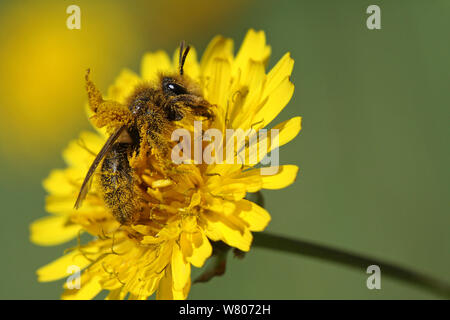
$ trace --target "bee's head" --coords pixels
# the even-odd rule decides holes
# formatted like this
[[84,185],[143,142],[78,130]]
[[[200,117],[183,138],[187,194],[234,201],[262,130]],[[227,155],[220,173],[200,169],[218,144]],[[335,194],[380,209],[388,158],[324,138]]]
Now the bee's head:
[[200,88],[197,83],[184,73],[183,68],[190,48],[189,46],[185,47],[184,41],[180,44],[179,65],[179,71],[177,74],[161,75],[160,82],[160,87],[165,97],[165,102],[163,107],[166,112],[167,119],[170,121],[180,121],[188,115],[198,116],[199,115],[211,118],[212,114],[210,109],[211,105],[204,99]]
[[205,116],[210,118],[210,105],[204,98],[198,85],[192,80],[185,75],[180,75],[177,74],[173,75],[166,75],[161,77],[161,89],[165,98],[165,102],[163,108],[169,121],[180,121],[188,115],[199,116]]

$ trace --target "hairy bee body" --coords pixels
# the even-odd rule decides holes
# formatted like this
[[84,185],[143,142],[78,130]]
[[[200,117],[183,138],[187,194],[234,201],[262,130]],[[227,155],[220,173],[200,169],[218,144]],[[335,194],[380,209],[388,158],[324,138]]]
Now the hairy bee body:
[[100,180],[102,192],[105,204],[109,207],[112,213],[119,223],[126,225],[134,223],[139,217],[138,213],[142,210],[140,202],[140,195],[133,170],[130,165],[130,159],[134,153],[139,153],[142,139],[145,139],[144,143],[157,150],[163,155],[167,154],[169,134],[173,125],[171,124],[172,116],[164,109],[165,101],[161,91],[146,85],[143,85],[136,88],[135,92],[128,98],[128,108],[131,114],[132,120],[121,135],[105,155],[100,170]]
[[89,105],[94,114],[93,119],[98,127],[107,127],[109,131],[113,132],[93,162],[84,180],[74,207],[79,208],[88,191],[89,181],[96,169],[100,164],[100,184],[105,204],[119,223],[125,225],[133,224],[140,218],[143,211],[142,201],[140,195],[141,190],[137,182],[137,174],[130,164],[130,158],[150,150],[161,159],[170,159],[168,155],[171,138],[171,134],[176,127],[176,122],[181,120],[192,121],[199,116],[212,120],[213,116],[210,103],[204,100],[197,84],[183,74],[183,66],[189,47],[183,52],[183,45],[180,49],[180,69],[178,73],[160,75],[159,82],[153,84],[145,83],[138,85],[125,104],[114,101],[104,100],[100,92],[89,78],[89,70],[86,76],[86,86],[88,94]]
[[135,215],[133,214],[139,210],[136,200],[138,196],[134,188],[134,182],[133,173],[129,163],[128,157],[134,146],[129,143],[115,143],[112,147],[110,151],[106,154],[101,167],[100,174],[100,181],[103,193],[103,197],[106,205],[111,209],[113,214],[121,224],[125,224],[133,222]]

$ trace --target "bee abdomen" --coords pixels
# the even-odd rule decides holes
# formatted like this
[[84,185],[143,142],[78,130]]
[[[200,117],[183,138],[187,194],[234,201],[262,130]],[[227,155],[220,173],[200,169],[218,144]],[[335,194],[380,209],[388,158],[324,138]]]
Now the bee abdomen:
[[133,222],[138,214],[139,208],[138,198],[134,186],[134,181],[132,171],[128,159],[128,154],[131,150],[131,144],[125,143],[115,143],[104,159],[101,170],[101,181],[104,200],[107,206],[111,209],[114,216],[119,223],[127,225]]

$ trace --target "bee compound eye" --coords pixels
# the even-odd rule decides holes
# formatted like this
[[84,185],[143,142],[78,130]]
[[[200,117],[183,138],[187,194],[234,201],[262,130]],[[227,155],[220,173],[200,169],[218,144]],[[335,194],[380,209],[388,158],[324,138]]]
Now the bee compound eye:
[[175,83],[167,83],[165,86],[166,91],[170,94],[177,95],[186,94],[187,92],[187,90],[183,87],[182,86]]

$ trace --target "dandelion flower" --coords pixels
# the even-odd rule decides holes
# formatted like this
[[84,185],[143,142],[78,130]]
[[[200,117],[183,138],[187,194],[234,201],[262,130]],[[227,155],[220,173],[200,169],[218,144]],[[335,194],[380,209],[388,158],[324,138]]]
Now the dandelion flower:
[[[87,170],[109,136],[103,128],[95,132],[83,132],[78,140],[71,142],[63,154],[68,167],[52,171],[43,184],[47,192],[46,209],[51,215],[33,222],[31,226],[31,240],[38,245],[56,245],[79,237],[80,233],[87,233],[93,237],[88,243],[78,245],[70,249],[60,258],[37,270],[38,281],[52,281],[68,277],[68,267],[75,265],[81,269],[81,287],[73,289],[66,283],[62,299],[92,299],[103,290],[109,291],[107,299],[146,299],[156,292],[156,299],[187,299],[191,284],[191,266],[200,268],[211,255],[214,243],[220,241],[245,253],[250,250],[253,232],[264,231],[271,218],[265,209],[245,198],[247,194],[257,192],[262,189],[281,189],[294,182],[298,169],[295,165],[278,165],[273,175],[262,174],[258,165],[242,163],[183,163],[175,166],[176,170],[163,171],[154,160],[130,158],[130,165],[139,175],[140,188],[147,194],[148,219],[128,225],[121,225],[106,206],[96,176],[81,208],[74,210],[74,203]],[[264,32],[249,30],[236,56],[233,55],[233,40],[218,36],[211,41],[199,63],[195,50],[191,49],[184,66],[184,73],[198,83],[205,100],[214,105],[215,119],[209,126],[225,133],[226,129],[254,130],[258,132],[267,127],[291,99],[295,86],[289,81],[294,63],[288,52],[267,74],[265,69],[272,49],[266,43]],[[178,51],[171,60],[165,52],[160,51],[143,56],[140,76],[125,69],[109,89],[107,99],[123,103],[141,82],[155,81],[160,73],[177,71]],[[278,130],[278,145],[272,145],[269,133],[265,139],[266,151],[258,154],[258,163],[269,152],[293,139],[300,132],[301,122],[299,116],[272,127]]]

